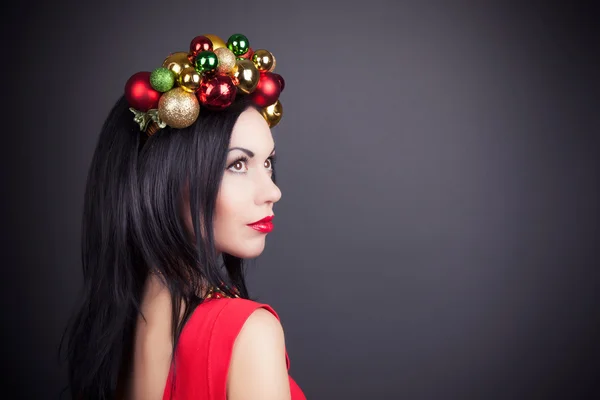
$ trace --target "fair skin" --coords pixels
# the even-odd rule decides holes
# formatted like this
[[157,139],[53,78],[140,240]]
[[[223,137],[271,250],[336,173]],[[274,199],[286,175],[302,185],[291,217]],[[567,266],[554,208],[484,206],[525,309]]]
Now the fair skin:
[[[268,216],[274,215],[273,206],[281,197],[281,191],[272,180],[272,170],[271,157],[275,155],[275,147],[271,132],[266,122],[259,112],[253,109],[248,109],[240,115],[232,132],[226,163],[227,168],[223,176],[217,197],[216,210],[213,223],[216,249],[220,252],[224,252],[245,259],[258,257],[264,249],[267,235],[246,226]],[[191,227],[191,216],[187,226]]]
[[[254,258],[261,254],[264,249],[267,234],[253,229],[247,225],[273,214],[273,206],[281,197],[281,192],[272,180],[270,157],[274,156],[274,144],[271,132],[264,118],[255,109],[248,109],[240,115],[232,132],[226,164],[226,169],[219,190],[213,224],[217,250],[243,258]],[[227,381],[227,400],[279,400],[290,399],[289,379],[285,359],[285,339],[281,323],[268,310],[258,309],[249,316],[234,343]],[[172,344],[171,337],[171,300],[169,292],[156,277],[151,276],[146,284],[142,302],[142,309],[146,322],[139,316],[135,332],[133,369],[127,399],[161,399],[169,370]],[[186,221],[187,228],[191,230],[191,215]],[[184,215],[189,215],[189,203],[184,209]],[[248,160],[238,160],[243,156]]]

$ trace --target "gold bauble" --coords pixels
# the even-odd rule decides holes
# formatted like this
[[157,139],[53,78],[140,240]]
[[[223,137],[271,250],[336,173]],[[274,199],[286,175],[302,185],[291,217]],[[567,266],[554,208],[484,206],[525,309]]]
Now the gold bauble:
[[169,55],[164,61],[162,66],[170,70],[174,73],[177,79],[181,73],[185,68],[193,66],[188,57],[188,52],[176,52]]
[[261,113],[269,125],[270,129],[278,124],[282,117],[283,110],[281,102],[278,100],[273,104],[268,106],[261,109]]
[[158,106],[158,113],[161,120],[171,127],[176,128],[185,128],[193,124],[199,115],[200,107],[198,100],[195,94],[187,91],[181,87],[176,87],[163,94],[160,98]]
[[225,47],[220,47],[213,51],[217,55],[218,61],[217,73],[222,74],[227,74],[232,75],[234,71],[234,67],[236,66],[236,57],[232,51]]
[[178,78],[178,85],[187,91],[192,93],[196,92],[200,85],[201,79],[202,77],[198,73],[194,67],[190,66],[183,69],[180,74]]
[[260,74],[258,70],[252,61],[247,59],[237,59],[236,62],[237,69],[234,71],[233,78],[234,82],[239,90],[246,94],[252,93],[257,86],[260,78]]
[[275,69],[276,63],[275,58],[272,53],[267,50],[263,49],[258,49],[253,53],[252,59],[255,65],[259,71],[271,72]]
[[227,48],[227,45],[225,41],[219,37],[215,35],[211,34],[205,34],[202,36],[204,36],[210,39],[213,44],[213,52],[215,49],[222,48]]

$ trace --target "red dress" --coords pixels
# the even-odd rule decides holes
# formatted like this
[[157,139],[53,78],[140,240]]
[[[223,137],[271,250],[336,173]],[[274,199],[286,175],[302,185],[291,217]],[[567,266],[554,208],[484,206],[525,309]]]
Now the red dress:
[[[233,348],[234,342],[244,323],[253,311],[260,307],[269,311],[279,320],[278,314],[268,305],[240,298],[214,298],[205,301],[196,308],[182,330],[176,352],[175,388],[171,392],[171,386],[173,378],[173,369],[169,373],[162,400],[185,400],[189,399],[216,400],[226,400],[226,387],[227,375]],[[306,400],[305,395],[290,375],[289,380],[292,400]],[[290,362],[286,351],[286,363],[289,371]]]

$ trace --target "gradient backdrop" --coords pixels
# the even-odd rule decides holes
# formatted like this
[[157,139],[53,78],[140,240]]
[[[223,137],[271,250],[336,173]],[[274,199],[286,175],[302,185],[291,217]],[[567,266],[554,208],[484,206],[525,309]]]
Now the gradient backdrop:
[[276,230],[269,236],[267,250],[248,272],[251,294],[275,307],[283,319],[293,375],[310,399],[586,399],[600,394],[599,293],[599,82],[597,10],[585,4],[556,6],[494,2],[431,2],[222,1],[137,2],[19,2],[2,19],[3,62],[2,209],[2,398],[55,399],[66,382],[65,368],[57,363],[56,348],[80,286],[79,230],[86,173],[101,124],[132,73],[156,68],[170,52],[185,50],[194,35],[246,33],[254,49],[264,47],[274,52],[287,87],[281,96],[285,118],[274,130],[280,160],[278,177],[284,198],[276,207]]

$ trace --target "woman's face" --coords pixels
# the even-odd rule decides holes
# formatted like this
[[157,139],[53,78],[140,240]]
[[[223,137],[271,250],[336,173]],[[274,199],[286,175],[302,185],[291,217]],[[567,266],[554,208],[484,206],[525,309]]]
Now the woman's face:
[[249,108],[240,115],[232,131],[226,163],[226,167],[217,197],[215,216],[213,221],[216,250],[242,258],[253,258],[259,256],[264,250],[266,235],[272,228],[272,222],[254,223],[274,215],[273,206],[281,197],[281,192],[272,179],[272,160],[275,154],[273,138],[269,126],[261,114],[253,108]]

